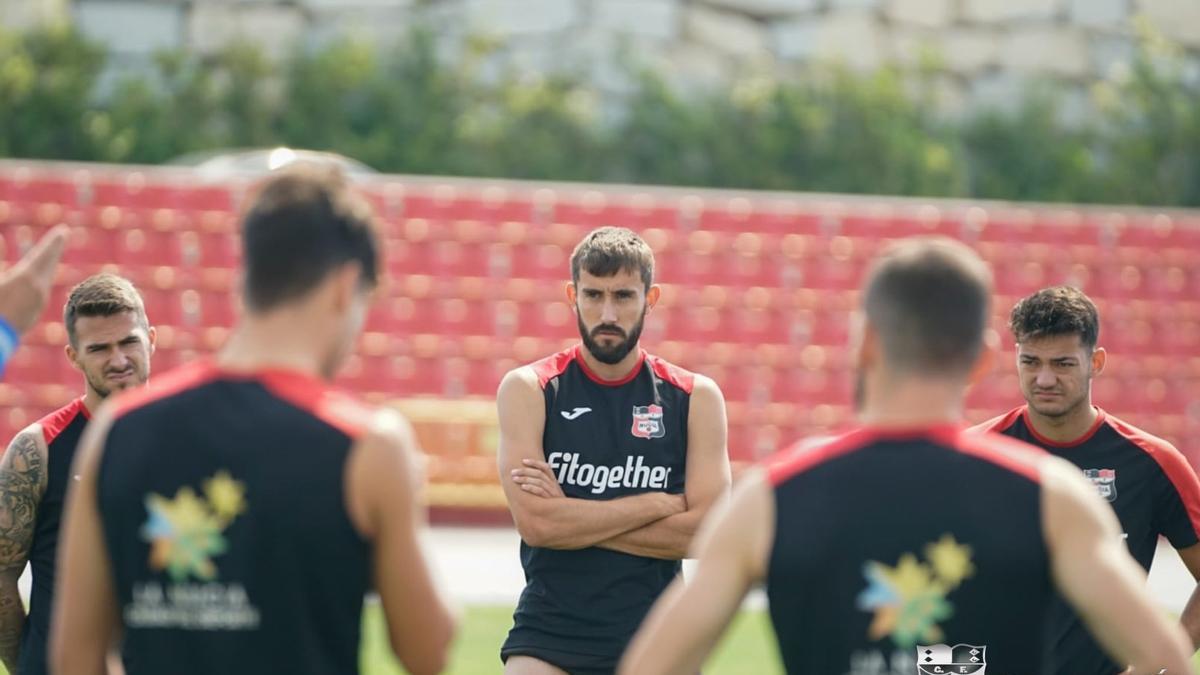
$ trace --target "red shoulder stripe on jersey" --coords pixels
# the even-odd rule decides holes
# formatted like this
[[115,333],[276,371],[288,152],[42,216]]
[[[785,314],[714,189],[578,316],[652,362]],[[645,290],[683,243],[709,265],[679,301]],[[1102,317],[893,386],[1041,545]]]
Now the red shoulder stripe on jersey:
[[71,423],[77,415],[81,414],[90,421],[90,413],[85,406],[81,397],[42,418],[38,423],[42,430],[44,440],[47,445],[53,442]]
[[1031,435],[1041,443],[1049,447],[1068,448],[1079,446],[1092,438],[1105,423],[1107,415],[1102,409],[1097,408],[1098,415],[1092,426],[1079,437],[1068,442],[1057,442],[1044,437],[1039,433],[1029,417],[1028,406],[1022,406],[1022,415],[1025,425]]
[[1040,483],[1040,464],[1049,454],[1030,444],[996,433],[980,433],[968,431],[957,435],[953,442],[956,449],[960,452],[989,462],[1023,476],[1036,483]]
[[654,355],[646,355],[646,360],[650,365],[654,373],[660,378],[688,394],[692,393],[694,387],[695,375],[690,372]]
[[1119,419],[1108,415],[1107,422],[1115,431],[1145,452],[1156,462],[1170,481],[1184,505],[1196,535],[1200,538],[1200,479],[1182,452],[1165,440],[1152,435]]
[[572,347],[534,362],[530,366],[538,376],[539,386],[544,389],[548,382],[564,372],[571,361],[575,359],[579,349],[578,345]]
[[780,453],[767,463],[768,481],[775,486],[806,470],[859,449],[879,439],[924,438],[941,443],[957,451],[991,463],[1040,483],[1039,459],[1046,455],[1040,449],[998,434],[970,432],[955,425],[940,425],[931,427],[905,429],[861,428],[823,443],[801,442]]
[[1020,406],[1006,413],[971,427],[969,431],[973,433],[980,432],[988,432],[1003,433],[1012,427],[1022,416],[1025,406]]
[[113,413],[114,420],[136,409],[154,402],[202,385],[217,378],[219,372],[211,362],[204,360],[182,366],[163,375],[154,377],[149,385],[139,389],[124,392],[117,398]]
[[644,350],[639,349],[639,357],[635,365],[628,374],[617,380],[607,380],[603,378],[590,369],[583,356],[581,347],[577,345],[574,349],[574,357],[584,374],[594,382],[603,386],[614,387],[621,386],[630,382],[635,379],[641,370],[647,356]]
[[302,372],[286,370],[262,370],[248,375],[262,384],[268,391],[302,409],[353,438],[357,438],[363,431],[370,417],[369,409],[349,395],[333,388],[322,380]]
[[877,434],[869,429],[863,428],[848,432],[840,436],[825,440],[805,439],[778,453],[766,462],[767,477],[772,486],[777,486],[796,475],[828,461],[862,448],[876,438]]

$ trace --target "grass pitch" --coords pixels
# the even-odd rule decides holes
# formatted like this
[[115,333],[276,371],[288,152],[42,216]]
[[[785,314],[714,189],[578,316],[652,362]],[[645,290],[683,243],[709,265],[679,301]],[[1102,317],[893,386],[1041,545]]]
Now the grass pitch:
[[[704,668],[704,675],[779,675],[783,673],[778,658],[769,619],[765,611],[744,611],[738,615],[729,631]],[[498,655],[499,648],[511,626],[511,607],[470,607],[465,609],[448,671],[449,675],[484,675],[502,672]],[[363,675],[403,675],[404,671],[395,661],[388,646],[380,607],[371,603],[365,610],[361,662]],[[1193,659],[1193,674],[1200,675],[1200,652]]]
[[[765,612],[744,612],[736,618],[732,628],[704,670],[705,675],[770,675],[783,672],[779,666],[770,626]],[[463,614],[448,673],[452,675],[483,675],[501,672],[499,649],[511,625],[512,607],[469,607]],[[388,645],[380,608],[376,603],[367,606],[364,616],[363,639],[361,662],[363,675],[401,675],[404,671],[393,659]]]

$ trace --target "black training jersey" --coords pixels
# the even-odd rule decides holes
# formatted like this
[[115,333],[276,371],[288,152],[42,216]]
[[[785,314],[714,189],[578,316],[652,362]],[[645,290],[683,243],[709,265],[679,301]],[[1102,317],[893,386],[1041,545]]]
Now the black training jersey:
[[[1027,407],[1022,406],[1006,414],[979,425],[975,429],[1002,433],[1038,446],[1078,466],[1115,510],[1131,554],[1144,569],[1149,569],[1156,549],[1158,537],[1164,535],[1176,549],[1188,547],[1200,542],[1200,482],[1184,456],[1170,444],[1099,410],[1095,425],[1080,438],[1070,443],[1057,443],[1039,435],[1030,422]],[[1056,672],[1065,675],[1111,675],[1125,669],[1107,657],[1076,615],[1064,601],[1060,600],[1055,605],[1052,632]]]
[[[689,405],[694,375],[645,352],[632,372],[620,381],[604,381],[588,369],[577,346],[532,364],[544,391],[546,419],[542,442],[546,460],[555,471],[565,497],[604,500],[653,491],[684,493]],[[643,557],[594,547],[578,550],[557,550],[533,547],[521,542],[521,558],[526,581],[502,655],[537,648],[570,654],[600,657],[614,668],[623,650],[657,597],[680,571],[680,562]]]
[[775,531],[766,582],[769,610],[787,673],[878,675],[985,672],[989,675],[1033,675],[1046,672],[1042,659],[1046,620],[1053,593],[1041,515],[1041,490],[1038,465],[1045,456],[1036,449],[997,435],[978,436],[948,425],[918,430],[861,429],[826,442],[785,451],[768,463],[769,482],[775,487]]
[[70,471],[77,445],[89,418],[89,413],[80,398],[41,419],[39,423],[47,448],[47,483],[37,508],[34,530],[29,553],[29,560],[32,576],[29,616],[22,630],[18,675],[41,675],[48,672],[47,654],[59,532],[65,497],[71,481]]
[[361,608],[369,580],[369,545],[355,530],[345,509],[344,473],[346,461],[359,430],[346,421],[358,405],[314,378],[292,371],[225,372],[210,364],[197,364],[159,378],[149,391],[123,395],[107,438],[98,473],[97,498],[124,631],[122,650],[128,674],[321,674],[358,672]]

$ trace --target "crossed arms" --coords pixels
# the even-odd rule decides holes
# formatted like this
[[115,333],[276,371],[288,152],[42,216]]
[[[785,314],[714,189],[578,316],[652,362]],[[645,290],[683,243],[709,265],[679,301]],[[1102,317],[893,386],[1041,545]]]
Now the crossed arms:
[[525,367],[510,372],[501,383],[497,397],[500,422],[499,466],[503,488],[521,538],[531,546],[560,549],[577,549],[595,546],[637,555],[665,559],[683,559],[687,554],[693,535],[710,506],[729,489],[730,472],[726,443],[726,423],[724,403],[720,390],[710,379],[697,376],[690,401],[684,496],[653,492],[609,500],[590,500],[565,497],[551,469],[543,459],[542,438],[546,420],[543,395],[535,374]]

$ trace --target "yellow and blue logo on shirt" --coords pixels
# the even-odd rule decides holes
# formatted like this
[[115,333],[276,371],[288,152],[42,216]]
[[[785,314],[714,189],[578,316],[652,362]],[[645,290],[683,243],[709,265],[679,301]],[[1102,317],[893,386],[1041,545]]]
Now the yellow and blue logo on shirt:
[[939,643],[945,635],[938,624],[954,616],[954,607],[945,597],[975,573],[971,548],[957,542],[951,534],[944,534],[939,541],[925,545],[925,561],[921,561],[912,553],[904,553],[894,567],[874,560],[866,562],[862,570],[869,586],[858,595],[857,605],[860,610],[875,613],[867,634],[872,641],[890,637],[897,646],[908,649],[919,643]]
[[191,576],[201,581],[213,581],[218,574],[212,558],[225,552],[229,548],[223,532],[246,507],[244,485],[232,478],[228,472],[221,471],[203,483],[203,499],[189,486],[180,488],[172,500],[155,493],[147,495],[145,502],[149,517],[141,530],[142,539],[151,544],[149,567],[156,571],[166,571],[173,581],[180,582]]

